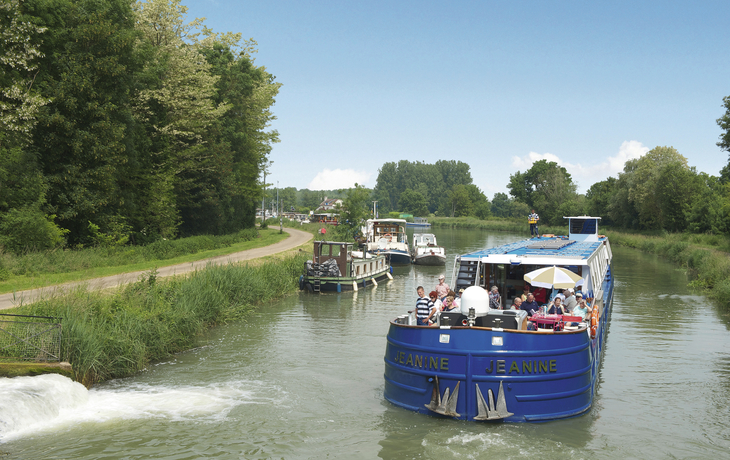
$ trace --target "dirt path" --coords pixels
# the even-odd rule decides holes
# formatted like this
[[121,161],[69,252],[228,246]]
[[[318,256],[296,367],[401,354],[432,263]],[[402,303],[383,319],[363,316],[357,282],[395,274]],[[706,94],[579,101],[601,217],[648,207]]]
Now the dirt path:
[[[290,228],[283,228],[290,236],[286,239],[272,245],[267,246],[182,264],[157,268],[157,276],[162,277],[184,274],[204,267],[209,264],[224,264],[245,261],[275,254],[295,248],[311,240],[313,235],[303,231]],[[0,310],[34,302],[44,297],[65,292],[75,287],[84,285],[91,289],[106,289],[137,281],[140,276],[149,270],[146,270],[81,281],[12,293],[0,294]]]

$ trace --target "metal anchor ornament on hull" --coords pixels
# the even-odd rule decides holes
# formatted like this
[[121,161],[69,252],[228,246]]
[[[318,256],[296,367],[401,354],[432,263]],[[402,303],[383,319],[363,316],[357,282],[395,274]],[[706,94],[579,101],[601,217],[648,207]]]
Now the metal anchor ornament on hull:
[[482,421],[483,420],[500,420],[515,414],[508,412],[503,388],[503,384],[500,380],[500,385],[495,407],[494,396],[491,389],[488,390],[488,396],[489,400],[488,405],[483,396],[478,384],[476,384],[477,394],[478,415],[474,417],[474,420]]
[[431,402],[425,405],[426,408],[438,414],[453,417],[460,417],[460,414],[455,411],[457,405],[459,388],[460,382],[457,383],[452,394],[450,396],[450,388],[446,389],[442,398],[440,394],[439,383],[438,377],[434,375],[434,389],[433,387]]

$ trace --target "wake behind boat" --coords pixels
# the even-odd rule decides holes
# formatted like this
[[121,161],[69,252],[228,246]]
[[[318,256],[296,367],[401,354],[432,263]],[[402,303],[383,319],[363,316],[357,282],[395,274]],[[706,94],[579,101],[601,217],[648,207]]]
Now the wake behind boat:
[[[597,232],[597,217],[569,217],[569,237],[543,236],[463,255],[455,261],[453,285],[464,290],[459,311],[439,314],[433,326],[416,326],[416,310],[390,321],[385,357],[385,398],[395,405],[418,412],[473,421],[545,421],[581,415],[590,409],[593,401],[612,302],[613,280],[611,269],[612,255],[608,239]],[[556,270],[573,273],[572,282],[589,300],[593,311],[588,317],[538,313],[529,318],[524,310],[491,310],[487,289],[495,284],[504,299],[521,295],[525,277],[540,268],[556,266]]]
[[413,238],[412,253],[413,263],[421,265],[445,265],[446,258],[444,248],[437,244],[435,235],[430,233],[414,233]]

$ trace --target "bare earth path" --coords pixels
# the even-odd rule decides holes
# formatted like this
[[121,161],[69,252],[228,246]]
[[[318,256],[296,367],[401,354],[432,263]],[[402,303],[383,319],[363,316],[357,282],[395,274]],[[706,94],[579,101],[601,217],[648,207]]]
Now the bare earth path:
[[[295,248],[307,242],[313,238],[313,234],[290,228],[283,228],[285,232],[289,234],[288,238],[272,245],[192,262],[157,268],[157,276],[164,277],[183,274],[204,268],[209,264],[219,265],[244,261],[272,255]],[[137,281],[139,276],[148,271],[137,271],[128,273],[52,286],[0,295],[0,310],[11,308],[23,304],[28,304],[51,295],[64,292],[78,286],[84,285],[91,289],[106,289]]]

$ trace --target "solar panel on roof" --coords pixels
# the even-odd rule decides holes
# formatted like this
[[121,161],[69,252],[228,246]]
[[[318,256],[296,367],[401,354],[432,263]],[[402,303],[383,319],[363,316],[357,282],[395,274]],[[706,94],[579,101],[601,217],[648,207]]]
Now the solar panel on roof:
[[563,240],[549,240],[543,241],[533,243],[527,246],[528,249],[560,249],[568,245],[575,243],[575,241]]

